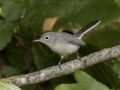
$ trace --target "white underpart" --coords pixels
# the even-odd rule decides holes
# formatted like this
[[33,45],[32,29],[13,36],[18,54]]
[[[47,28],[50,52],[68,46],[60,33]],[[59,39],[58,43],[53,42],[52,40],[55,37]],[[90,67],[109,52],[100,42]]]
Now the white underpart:
[[75,53],[79,48],[79,46],[77,45],[73,45],[69,43],[67,44],[61,44],[63,45],[59,44],[55,44],[57,45],[53,47],[55,48],[52,47],[51,49],[55,52],[61,55],[62,56],[66,56],[70,54]]

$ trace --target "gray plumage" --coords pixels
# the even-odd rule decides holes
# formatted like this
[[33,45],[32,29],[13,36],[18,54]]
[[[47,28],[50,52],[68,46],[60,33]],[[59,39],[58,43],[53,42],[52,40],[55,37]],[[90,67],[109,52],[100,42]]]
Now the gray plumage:
[[[60,64],[62,59],[66,56],[73,53],[77,52],[80,47],[81,46],[86,44],[81,40],[82,37],[85,33],[93,28],[101,22],[98,20],[91,22],[76,33],[74,35],[68,34],[70,33],[60,32],[62,33],[56,32],[47,32],[43,34],[40,38],[41,39],[35,40],[33,41],[38,41],[44,43],[46,45],[52,50],[57,53],[61,56],[61,59],[59,63],[59,66],[61,69]],[[79,58],[78,52],[77,54],[78,58]]]
[[[85,43],[84,42],[80,40],[76,37],[75,36],[68,33],[62,32],[63,33],[53,32],[48,32],[44,34],[40,37],[42,43],[43,43],[45,44],[49,47],[55,52],[61,55],[61,56],[65,56],[64,57],[77,51],[78,50],[80,45],[85,45]],[[48,37],[48,39],[45,38]]]

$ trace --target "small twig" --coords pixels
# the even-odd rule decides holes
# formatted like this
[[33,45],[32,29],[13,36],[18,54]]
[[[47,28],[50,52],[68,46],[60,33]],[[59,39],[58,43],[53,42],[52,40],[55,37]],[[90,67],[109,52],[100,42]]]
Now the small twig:
[[45,69],[35,72],[23,75],[10,77],[11,78],[3,78],[2,80],[6,81],[10,83],[12,83],[18,86],[21,86],[31,84],[38,83],[44,81],[46,81],[50,79],[58,77],[69,74],[73,72],[78,69],[82,69],[95,64],[109,59],[118,57],[119,55],[120,57],[120,45],[110,48],[106,49],[104,49],[100,51],[96,52],[81,58],[81,61],[76,59],[76,60],[71,61],[63,64],[61,65],[62,69],[62,71],[58,66],[58,65]]

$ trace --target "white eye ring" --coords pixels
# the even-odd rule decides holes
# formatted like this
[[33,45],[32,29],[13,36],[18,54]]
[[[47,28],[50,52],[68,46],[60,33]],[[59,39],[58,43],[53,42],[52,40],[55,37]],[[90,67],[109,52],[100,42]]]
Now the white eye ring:
[[47,36],[44,38],[49,39],[49,37]]

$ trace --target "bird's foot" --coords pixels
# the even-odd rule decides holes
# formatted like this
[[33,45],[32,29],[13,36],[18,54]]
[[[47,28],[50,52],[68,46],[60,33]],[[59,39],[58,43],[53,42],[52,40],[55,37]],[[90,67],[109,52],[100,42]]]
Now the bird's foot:
[[61,63],[59,61],[58,65],[61,70],[62,70]]
[[87,63],[85,59],[85,61],[81,60],[81,57],[77,56],[77,59],[84,63],[85,66],[87,66]]

